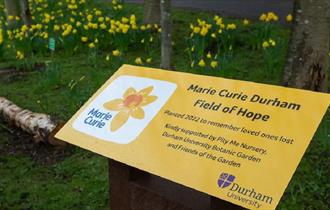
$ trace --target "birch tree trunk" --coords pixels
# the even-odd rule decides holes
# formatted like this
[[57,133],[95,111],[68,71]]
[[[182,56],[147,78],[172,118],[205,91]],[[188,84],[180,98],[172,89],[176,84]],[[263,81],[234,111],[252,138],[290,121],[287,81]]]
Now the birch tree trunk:
[[160,7],[160,0],[144,0],[144,23],[147,24],[159,24],[160,22],[160,12],[161,14]]
[[20,6],[21,16],[25,24],[25,25],[30,26],[32,23],[32,18],[29,6],[29,4],[28,0],[20,0]]
[[6,11],[8,26],[11,27],[15,22],[15,18],[13,19],[11,19],[8,17],[13,16],[20,16],[20,10],[19,1],[17,0],[4,0],[5,7]]
[[294,7],[294,19],[291,38],[288,51],[286,63],[284,70],[284,74],[283,78],[284,86],[294,87],[316,91],[327,92],[328,86],[328,79],[329,57],[328,57],[330,37],[330,0],[295,0]]
[[171,64],[172,44],[172,28],[171,13],[170,8],[171,10],[171,0],[160,0],[161,16],[161,27],[162,31],[161,40],[161,63],[160,68],[165,69],[171,69]]
[[49,115],[37,113],[34,113],[28,110],[23,109],[19,107],[12,102],[6,99],[7,98],[0,97],[0,117],[2,116],[4,120],[16,126],[26,132],[33,135],[34,139],[36,143],[43,142],[61,146],[65,145],[65,143],[55,138],[55,134],[60,128],[63,125],[54,121]]

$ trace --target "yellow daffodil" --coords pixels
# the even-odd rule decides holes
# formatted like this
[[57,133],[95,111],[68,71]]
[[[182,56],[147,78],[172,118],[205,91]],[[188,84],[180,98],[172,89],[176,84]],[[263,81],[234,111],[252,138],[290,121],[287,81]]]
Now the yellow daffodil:
[[268,42],[266,41],[264,41],[262,45],[263,48],[265,49],[269,47],[270,46]]
[[109,53],[106,57],[106,61],[109,61],[110,60],[110,56]]
[[136,119],[140,119],[138,120],[144,119],[145,115],[143,108],[144,107],[152,103],[157,100],[157,96],[151,95],[150,94],[153,90],[153,85],[143,89],[138,92],[133,88],[131,87],[126,90],[121,99],[115,99],[109,102],[107,102],[102,106],[106,109],[112,111],[116,111],[118,112],[114,117],[110,125],[110,129],[113,133],[119,129],[128,121],[129,117]]
[[194,33],[199,33],[201,29],[199,28],[201,27],[194,27],[193,30]]
[[269,39],[269,42],[271,46],[276,46],[276,42],[272,39]]
[[261,16],[259,18],[260,21],[265,21],[267,17],[267,15],[263,13],[262,15],[261,13]]
[[198,64],[200,67],[205,67],[206,64],[205,63],[204,59],[201,59]]
[[63,37],[68,36],[71,32],[73,28],[71,25],[67,25],[66,28],[62,34]]
[[207,57],[208,58],[212,58],[212,56],[210,52],[208,52]]
[[25,57],[23,52],[19,51],[16,51],[16,58],[19,60],[24,59],[24,57]]
[[207,27],[203,27],[200,32],[201,37],[202,36],[205,36],[208,32],[208,28]]
[[246,26],[250,24],[250,21],[248,19],[244,19],[243,21],[243,25]]
[[218,65],[218,61],[212,61],[210,64],[210,65],[212,68],[216,68]]
[[104,17],[99,17],[98,20],[98,22],[104,22]]
[[123,22],[121,23],[128,23],[129,21],[129,19],[125,17],[122,17],[121,21]]
[[293,16],[290,14],[289,13],[286,17],[286,21],[289,22],[291,22],[293,20]]
[[135,59],[135,63],[138,65],[142,65],[143,63],[142,59],[140,58],[142,57],[138,57]]
[[103,13],[99,10],[95,11],[95,13],[96,16],[101,16],[102,14]]
[[106,29],[107,28],[106,24],[102,23],[101,25],[100,23],[100,28],[102,29]]
[[121,53],[120,52],[117,48],[116,50],[112,51],[112,55],[116,57],[120,56]]
[[58,25],[54,25],[54,29],[53,29],[55,32],[60,30],[60,26]]
[[88,22],[89,21],[92,21],[93,17],[93,15],[89,14],[87,17]]
[[146,61],[147,63],[151,63],[152,62],[152,58],[147,58]]
[[94,42],[91,43],[87,46],[92,49],[93,48],[95,48],[95,46]]
[[192,51],[190,52],[194,52],[195,50],[195,46],[192,46],[190,50]]
[[227,25],[227,30],[235,30],[237,28],[236,24],[232,23]]

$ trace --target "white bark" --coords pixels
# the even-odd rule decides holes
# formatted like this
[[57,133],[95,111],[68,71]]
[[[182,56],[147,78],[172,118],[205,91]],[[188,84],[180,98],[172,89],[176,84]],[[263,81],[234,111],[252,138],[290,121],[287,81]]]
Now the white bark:
[[54,121],[49,115],[38,113],[34,113],[28,110],[23,109],[7,99],[3,97],[0,97],[0,117],[2,116],[4,120],[11,124],[15,125],[19,128],[33,136],[36,143],[42,142],[49,143],[55,145],[64,145],[64,143],[54,138],[55,131],[59,129],[60,125]]

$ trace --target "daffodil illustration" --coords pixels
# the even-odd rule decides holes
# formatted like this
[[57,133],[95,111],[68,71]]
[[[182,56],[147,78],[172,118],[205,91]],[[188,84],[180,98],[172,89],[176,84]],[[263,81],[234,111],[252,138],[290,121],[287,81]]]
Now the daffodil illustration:
[[143,89],[138,92],[132,87],[128,88],[125,92],[122,99],[115,99],[106,103],[102,106],[107,109],[111,111],[118,111],[118,112],[113,119],[110,126],[110,131],[114,132],[121,128],[128,120],[130,116],[131,117],[137,119],[143,119],[145,115],[144,111],[142,107],[146,106],[151,103],[157,100],[157,96],[150,95],[153,89],[153,85]]

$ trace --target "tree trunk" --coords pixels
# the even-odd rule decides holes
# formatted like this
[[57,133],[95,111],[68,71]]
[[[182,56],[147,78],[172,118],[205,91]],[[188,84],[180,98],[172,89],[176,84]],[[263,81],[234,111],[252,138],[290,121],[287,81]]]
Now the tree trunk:
[[19,1],[17,0],[4,0],[5,7],[6,11],[8,26],[11,27],[15,22],[15,18],[13,19],[11,19],[8,17],[13,16],[20,16],[20,10]]
[[23,20],[25,25],[30,26],[32,23],[32,19],[28,0],[20,0],[21,16]]
[[59,140],[54,137],[56,132],[62,127],[62,124],[54,121],[49,115],[34,113],[28,110],[25,110],[19,107],[12,102],[6,99],[7,98],[0,97],[0,117],[2,116],[4,120],[10,123],[15,125],[20,128],[24,131],[28,133],[33,135],[35,140],[37,143],[42,142],[46,142],[55,145],[63,146],[65,143]]
[[283,80],[285,86],[305,89],[322,92],[327,92],[328,86],[328,77],[329,59],[328,55],[330,38],[330,0],[317,0],[313,1],[309,0],[295,0],[294,9],[294,20],[291,39],[289,45]]
[[160,12],[161,14],[160,7],[160,0],[144,0],[144,23],[147,24],[159,24],[160,22]]
[[171,13],[170,8],[171,10],[171,0],[161,0],[160,6],[161,8],[161,26],[162,30],[161,57],[161,66],[159,66],[163,69],[171,69],[171,64],[172,44],[172,28]]

